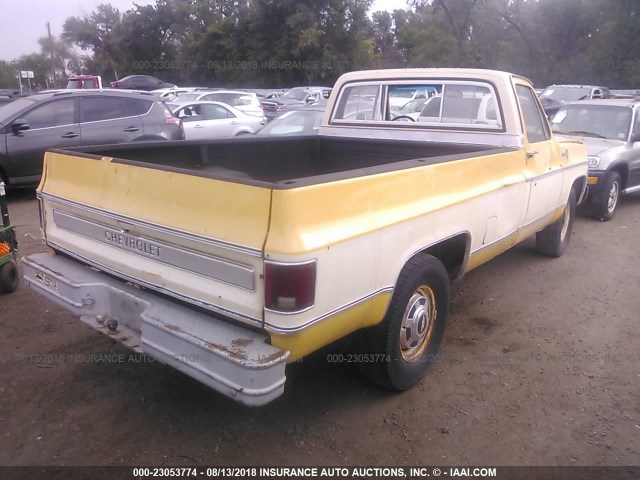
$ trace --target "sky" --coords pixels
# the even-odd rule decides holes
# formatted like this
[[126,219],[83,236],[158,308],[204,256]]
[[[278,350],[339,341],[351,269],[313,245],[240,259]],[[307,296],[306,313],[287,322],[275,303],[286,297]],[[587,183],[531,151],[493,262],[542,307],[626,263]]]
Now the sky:
[[[101,3],[109,3],[114,7],[123,11],[133,8],[134,4],[142,5],[155,4],[155,0],[29,0],[25,1],[7,0],[0,0],[0,56],[0,60],[9,61],[16,60],[23,55],[41,51],[37,39],[47,35],[46,23],[50,21],[52,35],[60,36],[64,22],[70,16],[84,16],[89,14]],[[403,0],[375,0],[372,11],[385,10],[392,11],[398,8],[403,8],[407,3]]]

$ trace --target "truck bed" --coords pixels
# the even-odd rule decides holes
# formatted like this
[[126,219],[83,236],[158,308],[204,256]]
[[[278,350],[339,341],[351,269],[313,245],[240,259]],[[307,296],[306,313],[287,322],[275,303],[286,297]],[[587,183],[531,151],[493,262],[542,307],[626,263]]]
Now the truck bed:
[[511,150],[484,145],[471,145],[447,143],[397,141],[366,139],[348,139],[323,136],[310,136],[291,138],[258,138],[227,139],[204,142],[148,142],[132,144],[107,145],[69,149],[89,157],[100,158],[104,156],[113,157],[116,163],[144,166],[152,166],[164,170],[277,189],[293,188],[361,176],[457,160],[477,155],[504,152]]

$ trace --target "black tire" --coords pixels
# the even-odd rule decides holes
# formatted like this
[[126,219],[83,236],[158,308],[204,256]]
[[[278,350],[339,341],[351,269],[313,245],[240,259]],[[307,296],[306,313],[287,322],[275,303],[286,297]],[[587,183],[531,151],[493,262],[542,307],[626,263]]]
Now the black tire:
[[[409,389],[422,379],[430,364],[434,362],[444,334],[449,307],[450,287],[447,271],[439,260],[430,255],[422,253],[413,257],[403,269],[396,286],[384,320],[378,325],[363,331],[358,339],[365,359],[358,365],[364,374],[377,384],[393,390],[402,391]],[[411,317],[418,322],[413,330],[406,327]]]
[[11,293],[15,291],[18,287],[18,273],[17,268],[14,262],[10,261],[1,266],[0,267],[0,292],[5,293]]
[[575,192],[572,188],[562,217],[536,234],[536,248],[542,254],[553,257],[560,257],[565,251],[569,243],[571,237],[576,210],[576,197]]
[[605,222],[611,220],[615,214],[616,209],[620,199],[621,185],[621,180],[620,176],[617,172],[613,171],[607,174],[604,178],[601,193],[593,198],[590,203],[592,218]]

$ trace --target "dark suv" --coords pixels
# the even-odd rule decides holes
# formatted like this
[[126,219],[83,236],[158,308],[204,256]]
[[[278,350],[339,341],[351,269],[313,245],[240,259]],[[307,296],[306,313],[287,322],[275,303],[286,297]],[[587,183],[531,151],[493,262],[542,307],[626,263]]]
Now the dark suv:
[[119,80],[111,82],[110,87],[115,88],[128,89],[145,90],[149,91],[164,88],[175,88],[177,85],[165,82],[155,77],[147,75],[129,75]]
[[37,183],[41,177],[43,154],[48,149],[119,143],[142,140],[184,140],[184,131],[181,121],[173,116],[168,107],[154,95],[146,92],[88,90],[84,91],[62,91],[38,94],[16,100],[0,108],[0,176],[9,186],[32,185]]

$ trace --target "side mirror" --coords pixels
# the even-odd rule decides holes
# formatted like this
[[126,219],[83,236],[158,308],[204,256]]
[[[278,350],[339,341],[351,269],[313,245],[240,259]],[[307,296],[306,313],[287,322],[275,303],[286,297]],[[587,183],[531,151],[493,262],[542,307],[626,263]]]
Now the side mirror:
[[630,141],[631,143],[640,142],[640,132],[636,132],[631,135]]
[[313,96],[307,96],[304,103],[308,105],[314,102],[315,101],[315,97]]
[[21,131],[24,131],[29,129],[30,128],[28,122],[23,118],[18,118],[12,123],[11,128],[12,132],[15,134]]

